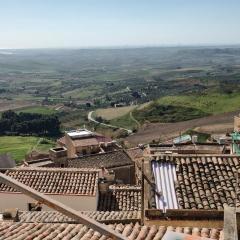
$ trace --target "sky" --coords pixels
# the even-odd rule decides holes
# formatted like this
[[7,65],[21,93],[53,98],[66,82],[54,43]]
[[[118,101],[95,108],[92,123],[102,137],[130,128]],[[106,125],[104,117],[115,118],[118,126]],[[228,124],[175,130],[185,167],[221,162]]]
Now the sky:
[[240,0],[0,0],[0,49],[9,48],[70,48],[93,47],[157,46],[186,45],[223,45],[240,44]]

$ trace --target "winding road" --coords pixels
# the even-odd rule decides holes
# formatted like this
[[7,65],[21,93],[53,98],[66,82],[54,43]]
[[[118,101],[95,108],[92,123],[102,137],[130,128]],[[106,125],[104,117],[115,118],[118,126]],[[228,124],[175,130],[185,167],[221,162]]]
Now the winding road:
[[132,134],[133,133],[131,129],[122,128],[122,127],[115,126],[108,124],[102,123],[98,121],[95,120],[92,116],[92,115],[94,111],[92,111],[88,113],[88,121],[93,122],[97,124],[99,124],[103,126],[115,129],[119,129],[122,130],[127,131],[128,135]]

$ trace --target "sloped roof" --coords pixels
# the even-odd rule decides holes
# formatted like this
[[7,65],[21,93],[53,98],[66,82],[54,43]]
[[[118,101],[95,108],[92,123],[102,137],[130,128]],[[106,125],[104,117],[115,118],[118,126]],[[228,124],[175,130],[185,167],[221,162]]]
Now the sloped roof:
[[[152,164],[157,164],[159,168],[162,162],[174,163],[176,166],[176,172],[177,180],[175,183],[175,189],[178,202],[179,208],[190,209],[223,209],[224,205],[226,204],[233,207],[235,203],[236,193],[235,195],[236,182],[237,182],[235,173],[240,171],[240,157],[231,155],[170,155],[164,155],[157,157],[157,160],[153,160]],[[236,206],[240,208],[240,196],[238,192]],[[155,178],[155,182],[160,181]]]
[[137,147],[133,148],[131,148],[126,150],[126,151],[131,158],[135,161],[136,159],[144,157],[143,156],[143,152],[144,152],[141,148]]
[[90,168],[98,166],[98,167],[102,167],[109,168],[122,166],[129,165],[133,164],[133,162],[126,152],[123,150],[117,150],[119,151],[115,151],[109,152],[96,154],[70,159],[68,161],[68,165],[69,167],[80,168],[78,167],[85,168]]
[[[92,196],[96,195],[97,189],[98,180],[98,176],[99,172],[97,170],[89,169],[73,169],[51,168],[17,168],[6,170],[5,174],[38,191],[43,193],[50,194],[78,195],[85,195]],[[0,192],[17,192],[16,190],[4,184],[0,184]]]
[[109,187],[109,192],[102,194],[101,192],[99,196],[98,206],[98,210],[101,211],[140,211],[141,209],[141,187],[137,186],[125,185],[113,185]]
[[[58,223],[63,222],[68,223],[72,223],[76,222],[75,220],[70,218],[59,212],[55,211],[25,211],[20,213],[19,218],[20,218],[20,222],[33,222],[54,223]],[[101,211],[84,211],[80,213],[82,213],[100,222],[118,221],[129,220],[133,221],[134,220],[140,220],[141,215],[139,211],[110,211],[112,212],[106,211],[107,212]]]
[[[0,239],[10,240],[11,239],[30,239],[34,240],[41,239],[72,239],[76,240],[85,239],[83,240],[90,239],[98,240],[101,239],[111,239],[95,231],[84,225],[80,224],[57,223],[53,224],[49,223],[16,223],[2,222],[0,225]],[[223,231],[220,229],[196,228],[184,227],[186,228],[179,227],[175,228],[171,227],[157,226],[154,225],[150,226],[140,226],[138,222],[135,224],[115,224],[107,225],[111,228],[121,233],[126,237],[132,240],[139,239],[143,239],[154,240],[156,239],[161,240],[167,230],[191,234],[197,236],[208,237],[214,239],[223,240]]]

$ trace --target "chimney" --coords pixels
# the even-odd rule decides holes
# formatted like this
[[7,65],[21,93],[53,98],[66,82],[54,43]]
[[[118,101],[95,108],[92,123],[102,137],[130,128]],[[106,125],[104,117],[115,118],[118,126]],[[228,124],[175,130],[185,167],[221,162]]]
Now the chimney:
[[19,211],[16,207],[16,209],[6,209],[3,213],[2,215],[3,221],[9,221],[18,222],[20,221],[19,216]]
[[103,167],[102,168],[102,176],[103,177],[99,178],[99,191],[102,193],[107,193],[109,190],[109,186],[115,183],[115,175],[114,171],[109,171]]
[[66,167],[67,161],[67,149],[64,147],[59,147],[55,148],[51,148],[49,151],[49,155],[50,159],[54,162],[54,166],[57,167]]

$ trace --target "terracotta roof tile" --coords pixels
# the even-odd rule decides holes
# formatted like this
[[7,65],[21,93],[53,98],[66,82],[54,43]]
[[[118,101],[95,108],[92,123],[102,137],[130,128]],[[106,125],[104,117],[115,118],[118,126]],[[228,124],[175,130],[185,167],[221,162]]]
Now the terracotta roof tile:
[[98,166],[99,167],[103,167],[108,168],[121,166],[130,165],[134,163],[124,150],[117,150],[119,151],[114,151],[110,152],[102,153],[86,156],[81,157],[68,160],[68,166],[76,168],[80,167],[82,168],[86,168],[90,167],[90,168]]
[[126,150],[126,151],[128,154],[134,161],[139,158],[142,158],[143,156],[144,151],[140,148],[138,147],[134,148],[131,148]]
[[98,210],[101,211],[137,211],[141,210],[141,187],[137,186],[123,185],[113,185],[109,187],[109,192],[105,193],[100,193],[99,197],[98,206]]
[[[20,213],[20,222],[34,222],[53,223],[57,223],[62,222],[69,223],[73,223],[76,221],[56,211],[32,211],[34,212],[29,211],[25,211]],[[140,212],[138,211],[111,211],[113,212],[105,211],[83,211],[82,213],[100,222],[118,221],[129,220],[133,221],[134,220],[140,220]]]
[[[179,207],[186,209],[223,209],[224,205],[234,206],[236,195],[235,193],[236,181],[235,173],[240,171],[240,157],[229,155],[198,155],[200,156],[192,155],[179,155],[171,156],[163,155],[157,160],[161,162],[164,161],[176,164],[176,169],[177,181],[175,184],[175,189],[178,201]],[[240,207],[240,196],[238,192],[237,207]]]
[[[5,172],[5,174],[15,179],[40,192],[47,194],[51,194],[88,195],[95,195],[97,191],[98,185],[98,171],[91,169],[73,169],[51,168],[29,168],[20,168],[10,169]],[[4,184],[0,184],[0,192],[17,192],[16,190]]]
[[[81,224],[77,224],[57,223],[53,224],[47,223],[12,223],[2,222],[0,225],[0,239],[10,240],[11,239],[29,239],[33,240],[42,239],[73,239],[77,240],[84,239],[92,239],[96,240],[103,239],[112,239],[106,237],[95,231]],[[111,228],[121,233],[126,237],[131,240],[140,239],[157,240],[155,239],[161,240],[167,230],[190,234],[192,235],[212,238],[213,239],[223,239],[223,231],[219,229],[200,228],[180,227],[175,228],[170,226],[169,227],[150,225],[152,226],[141,226],[137,223],[135,224],[117,224],[107,225]]]

